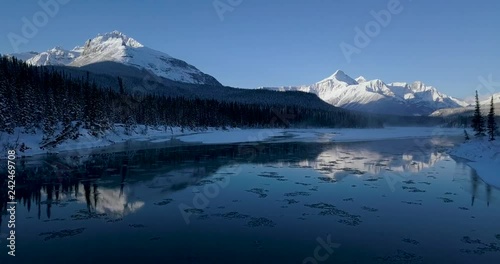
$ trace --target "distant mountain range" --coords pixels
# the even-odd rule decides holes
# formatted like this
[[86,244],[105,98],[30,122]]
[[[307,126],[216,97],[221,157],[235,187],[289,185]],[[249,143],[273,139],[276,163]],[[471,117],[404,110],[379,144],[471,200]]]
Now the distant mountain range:
[[379,79],[369,81],[361,76],[355,79],[349,76],[339,69],[331,76],[312,85],[281,87],[262,87],[266,89],[281,91],[301,91],[316,94],[323,100],[335,106],[359,111],[386,114],[407,115],[428,115],[439,109],[448,108],[461,108],[470,104],[442,93],[435,88],[418,81],[413,83],[396,82],[387,84]]
[[[222,89],[223,85],[215,78],[202,72],[192,65],[161,52],[146,47],[134,39],[118,31],[114,31],[106,34],[101,34],[70,50],[58,46],[43,52],[27,52],[8,55],[21,59],[31,65],[44,66],[63,67],[79,76],[74,70],[88,71],[98,75],[97,79],[106,79],[106,86],[114,82],[112,77],[103,77],[103,75],[129,77],[134,78],[128,86],[144,86],[140,79],[143,75],[153,75],[161,85],[152,89],[142,89],[141,92],[172,95],[197,95],[204,98],[215,98],[228,97],[222,100],[231,100],[244,101],[247,94],[251,96],[256,93],[248,93],[241,91]],[[442,109],[465,109],[469,104],[463,101],[441,93],[435,88],[420,82],[407,83],[403,82],[386,83],[379,79],[367,80],[361,76],[354,79],[338,69],[332,76],[311,85],[284,87],[263,87],[267,90],[282,91],[297,91],[315,94],[321,99],[331,105],[351,110],[380,114],[407,116],[428,116]],[[212,86],[213,90],[196,89],[197,86]],[[255,104],[256,96],[248,101]],[[236,91],[238,98],[230,98]],[[299,101],[299,93],[293,96]],[[222,95],[221,91],[227,92]]]
[[67,66],[80,67],[97,63],[106,62],[115,62],[147,70],[158,76],[174,81],[193,84],[214,85],[221,85],[215,78],[202,72],[195,67],[181,60],[172,57],[162,52],[151,49],[143,45],[134,39],[129,37],[122,33],[114,30],[113,32],[100,35],[85,42],[84,46],[78,46],[71,50],[66,50],[60,47],[56,47],[44,52],[33,52],[14,54],[9,55],[26,61],[29,64],[39,66]]
[[72,78],[77,79],[87,78],[101,87],[108,87],[116,91],[120,89],[117,77],[121,77],[125,92],[132,94],[151,94],[175,97],[196,98],[250,104],[298,106],[327,111],[347,112],[323,101],[315,95],[295,92],[285,94],[273,91],[267,91],[255,89],[240,89],[224,86],[213,77],[202,72],[187,62],[174,58],[164,53],[146,47],[134,39],[118,31],[114,31],[109,33],[101,34],[92,39],[87,40],[83,45],[67,50],[59,46],[43,52],[28,52],[6,55],[22,60],[31,65],[43,67],[49,70],[63,71]]
[[[435,111],[429,116],[438,117],[451,117],[461,115],[468,115],[468,116],[472,115],[475,109],[475,105],[470,105],[466,107],[454,108],[450,108],[440,109]],[[487,99],[480,102],[481,112],[485,115],[487,115],[490,109],[491,100],[491,96],[494,98],[494,102],[495,114],[496,116],[500,116],[500,93],[496,93],[490,96],[490,99]]]

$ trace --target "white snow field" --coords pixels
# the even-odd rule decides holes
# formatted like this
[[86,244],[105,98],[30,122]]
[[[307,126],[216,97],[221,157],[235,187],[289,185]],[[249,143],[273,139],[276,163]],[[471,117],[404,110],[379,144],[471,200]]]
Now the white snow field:
[[182,129],[178,127],[154,129],[150,127],[146,130],[143,126],[139,126],[129,135],[125,134],[124,127],[117,125],[114,131],[100,137],[91,136],[86,129],[79,130],[81,135],[77,140],[67,140],[50,149],[39,149],[42,141],[42,133],[26,134],[19,129],[13,134],[0,133],[0,148],[4,150],[14,148],[16,144],[18,149],[23,142],[29,149],[17,153],[23,156],[31,156],[39,154],[60,152],[111,146],[115,144],[130,141],[140,142],[159,143],[175,140],[187,143],[212,144],[223,144],[257,142],[323,142],[336,141],[340,142],[357,141],[367,141],[389,139],[396,139],[441,136],[461,136],[464,130],[453,128],[423,127],[392,127],[376,129],[259,129],[245,129],[233,128],[225,130],[212,128],[197,130]]
[[458,146],[457,146],[449,152],[450,155],[469,160],[468,165],[477,171],[478,176],[482,178],[484,182],[497,188],[500,188],[500,140],[488,141],[486,137],[482,139],[473,139]]

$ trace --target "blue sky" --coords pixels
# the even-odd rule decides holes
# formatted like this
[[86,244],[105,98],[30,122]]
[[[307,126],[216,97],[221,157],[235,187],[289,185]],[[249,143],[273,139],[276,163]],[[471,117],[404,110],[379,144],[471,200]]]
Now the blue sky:
[[[377,23],[370,11],[389,10],[388,4],[395,0],[303,0],[176,0],[154,1],[41,0],[41,2],[59,1],[68,3],[58,5],[60,10],[43,25],[38,28],[38,32],[17,47],[22,51],[43,51],[58,45],[70,49],[101,33],[118,30],[146,45],[193,64],[201,70],[214,76],[225,85],[249,88],[261,86],[273,86],[311,84],[329,76],[337,69],[341,69],[354,78],[362,74],[368,79],[379,78],[387,82],[420,80],[436,87],[446,94],[462,98],[469,97],[481,83],[480,78],[500,83],[500,14],[500,0],[469,1],[400,0],[399,12],[391,14],[390,22],[371,38],[369,44],[359,50],[360,54],[353,54],[349,63],[339,45],[343,42],[353,46],[357,26],[364,32],[367,24]],[[23,16],[32,21],[34,15],[43,10],[37,1],[8,0],[1,3],[2,16],[0,26],[0,53],[13,53],[14,49],[8,37],[10,32],[22,36]],[[229,9],[217,12],[213,2]],[[500,85],[494,83],[495,92],[500,92]]]

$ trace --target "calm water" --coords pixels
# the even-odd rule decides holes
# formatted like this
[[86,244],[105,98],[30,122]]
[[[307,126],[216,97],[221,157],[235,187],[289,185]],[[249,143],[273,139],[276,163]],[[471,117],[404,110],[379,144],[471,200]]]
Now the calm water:
[[449,157],[445,151],[460,140],[434,138],[423,140],[396,140],[350,143],[276,143],[272,144],[165,147],[161,149],[133,150],[110,153],[69,154],[18,160],[16,243],[16,258],[8,257],[6,246],[7,218],[5,208],[5,194],[2,194],[1,250],[0,263],[292,263],[500,263],[500,190],[488,186],[466,165]]

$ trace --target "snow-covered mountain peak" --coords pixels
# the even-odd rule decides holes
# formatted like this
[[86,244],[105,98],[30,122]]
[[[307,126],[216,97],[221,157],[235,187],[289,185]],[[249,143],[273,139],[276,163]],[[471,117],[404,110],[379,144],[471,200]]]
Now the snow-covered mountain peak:
[[412,91],[417,92],[434,91],[438,92],[437,91],[434,87],[425,85],[423,82],[419,81],[416,81],[412,83],[411,86]]
[[9,56],[20,58],[30,64],[38,66],[51,65],[60,65],[78,67],[101,63],[110,62],[118,63],[144,70],[163,78],[179,82],[195,84],[214,85],[218,86],[221,85],[215,78],[202,72],[192,65],[184,61],[175,58],[165,53],[146,47],[136,40],[116,30],[108,33],[99,34],[95,37],[86,41],[83,46],[77,46],[70,50],[66,50],[61,47],[56,47],[45,52],[39,53],[16,53]]
[[394,96],[394,94],[382,80],[378,79],[373,79],[375,80],[365,81],[358,84],[357,87],[363,87],[365,91],[376,93],[387,96]]
[[368,81],[367,80],[365,77],[361,76],[358,77],[354,80],[360,84]]
[[317,83],[310,85],[274,88],[274,90],[283,91],[292,90],[313,93],[325,101],[335,106],[354,110],[387,114],[406,115],[428,115],[438,109],[467,106],[468,104],[462,101],[441,93],[436,88],[427,85],[419,81],[412,83],[400,82],[396,82],[388,84],[379,79],[367,80],[361,76],[355,80],[340,70],[329,77]]
[[142,48],[145,46],[133,39],[120,32],[115,30],[115,31],[108,33],[103,34],[99,34],[94,38],[87,41],[83,47],[82,56],[88,55],[94,53],[99,53],[104,52],[111,49],[116,50],[114,51],[121,49],[122,51],[125,47],[138,48]]
[[187,83],[200,84],[221,85],[216,79],[202,72],[195,67],[181,60],[174,58],[167,54],[144,46],[135,40],[118,31],[99,35],[93,39],[87,41],[80,56],[69,65],[79,67],[87,65],[104,62],[115,62],[147,70],[158,76],[175,81]]
[[64,48],[60,46],[56,46],[48,51],[53,52],[65,51],[64,50]]
[[350,85],[358,84],[358,82],[346,74],[341,70],[336,70],[335,73],[328,77],[329,78],[324,79],[318,83],[327,82],[335,81],[345,83],[345,84]]
[[116,30],[113,31],[108,33],[102,34],[98,34],[98,36],[93,40],[96,42],[100,41],[101,42],[111,41],[116,40],[121,40],[124,45],[127,46],[135,48],[145,47],[143,45],[134,39]]
[[[377,86],[385,86],[385,84],[382,80],[378,79],[375,79],[368,82],[370,83]],[[369,81],[364,81],[367,82]]]

